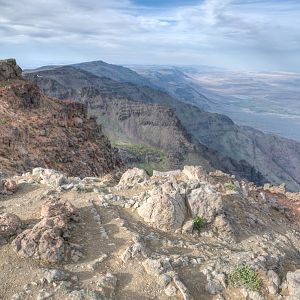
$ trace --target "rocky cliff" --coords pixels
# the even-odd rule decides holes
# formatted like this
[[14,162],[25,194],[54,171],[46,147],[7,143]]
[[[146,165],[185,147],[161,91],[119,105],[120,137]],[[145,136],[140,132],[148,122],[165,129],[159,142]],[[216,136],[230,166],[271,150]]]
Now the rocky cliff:
[[36,85],[21,78],[19,69],[12,60],[0,62],[1,69],[0,74],[1,78],[10,79],[0,81],[0,159],[2,172],[23,172],[37,166],[59,169],[73,176],[92,176],[107,173],[122,165],[115,151],[111,146],[109,141],[95,121],[87,118],[87,110],[85,105],[71,101],[63,102],[46,97],[40,91]]

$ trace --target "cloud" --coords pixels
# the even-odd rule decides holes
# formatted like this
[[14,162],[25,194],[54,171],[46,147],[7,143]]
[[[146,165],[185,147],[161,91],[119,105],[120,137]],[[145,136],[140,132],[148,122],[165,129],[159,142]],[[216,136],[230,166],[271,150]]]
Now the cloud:
[[1,41],[0,56],[16,56],[24,66],[53,63],[66,63],[84,60],[102,59],[115,63],[208,64],[217,64],[222,67],[263,69],[267,68],[293,70],[300,70],[299,50],[300,32],[300,2],[293,0],[278,1],[270,0],[216,0],[194,1],[168,1],[168,5],[162,9],[160,4],[165,1],[156,1],[151,1],[109,0],[22,0],[16,1],[0,0],[0,37]]

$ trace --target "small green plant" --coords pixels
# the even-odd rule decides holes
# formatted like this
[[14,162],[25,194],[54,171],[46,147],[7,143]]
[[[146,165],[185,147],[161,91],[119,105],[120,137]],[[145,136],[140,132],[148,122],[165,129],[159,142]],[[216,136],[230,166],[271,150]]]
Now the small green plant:
[[236,186],[234,184],[230,183],[226,183],[224,186],[227,190],[231,190],[235,191],[236,190]]
[[205,219],[201,217],[197,216],[199,217],[194,218],[193,228],[199,231],[203,230],[202,229],[205,225]]
[[261,286],[261,280],[258,276],[256,272],[251,267],[247,266],[237,266],[234,271],[229,274],[228,277],[228,284],[234,287],[244,287],[250,290],[255,291],[259,290]]

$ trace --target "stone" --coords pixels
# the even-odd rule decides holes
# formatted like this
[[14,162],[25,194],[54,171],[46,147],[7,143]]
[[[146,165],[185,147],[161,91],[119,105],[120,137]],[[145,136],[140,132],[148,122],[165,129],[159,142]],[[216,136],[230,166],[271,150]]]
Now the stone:
[[189,291],[182,281],[180,279],[178,275],[176,273],[173,278],[174,283],[178,289],[181,293],[184,300],[193,300],[193,298],[189,292]]
[[157,275],[163,274],[168,272],[169,271],[173,271],[173,269],[170,263],[167,259],[161,259],[147,258],[142,264],[148,274]]
[[300,269],[299,269],[294,272],[288,272],[286,276],[287,286],[288,291],[289,293],[289,297],[286,298],[289,300],[300,299]]
[[185,222],[182,227],[182,233],[186,233],[191,234],[193,231],[194,226],[194,222],[193,220],[189,220]]
[[42,215],[43,219],[35,225],[32,229],[28,229],[24,231],[15,238],[12,243],[13,248],[21,257],[27,257],[52,263],[66,260],[70,255],[71,249],[67,239],[70,237],[70,221],[78,219],[73,217],[78,215],[77,214],[74,208],[70,203],[53,198],[55,199],[49,199],[44,203],[41,215]]
[[2,213],[4,214],[0,214],[0,238],[7,238],[12,236],[16,234],[21,227],[21,221],[18,216],[15,215],[10,213]]
[[59,217],[53,217],[51,218],[45,218],[35,225],[32,229],[28,229],[19,234],[16,238],[12,243],[13,248],[20,256],[25,257],[29,257],[49,262],[64,261],[67,250],[67,245],[63,236],[68,230],[67,224],[63,218]]
[[62,173],[58,171],[50,169],[36,168],[34,170],[33,168],[32,174],[38,178],[42,184],[45,184],[52,187],[56,188],[60,187],[69,183],[67,177]]
[[181,170],[175,170],[163,172],[159,171],[153,170],[153,177],[165,177],[163,178],[174,177],[179,176],[181,174]]
[[18,185],[15,180],[9,179],[5,179],[4,182],[3,186],[4,186],[5,191],[9,193],[13,193],[17,191]]
[[206,181],[207,179],[207,173],[202,166],[184,166],[182,173],[189,181]]
[[119,182],[118,187],[129,188],[134,187],[134,186],[143,182],[149,179],[149,175],[147,174],[145,170],[137,168],[133,168],[126,171],[122,176]]
[[223,213],[224,210],[221,195],[217,192],[211,186],[207,184],[197,189],[192,190],[190,194],[187,197],[187,202],[191,213],[193,218],[198,216],[204,218],[208,222],[212,222],[216,215]]
[[140,206],[137,210],[138,214],[148,223],[152,226],[160,229],[166,231],[174,231],[181,228],[185,218],[186,214],[186,210],[185,203],[183,199],[179,193],[173,193],[172,195],[167,193],[159,193],[148,198],[145,203]]
[[165,294],[169,297],[175,297],[177,293],[177,288],[173,285],[175,284],[170,284],[166,287],[165,292]]
[[215,295],[221,293],[226,287],[226,279],[224,274],[217,274],[217,275],[212,277],[208,276],[209,279],[206,285],[206,291],[207,291],[211,294]]
[[50,196],[42,205],[41,210],[41,217],[44,218],[49,218],[59,216],[64,216],[62,217],[69,219],[67,220],[79,221],[80,217],[78,212],[72,204],[68,201],[61,200],[60,198],[54,196]]
[[17,64],[15,59],[8,59],[4,60],[0,60],[0,81],[4,81],[14,79],[21,79],[22,77],[22,70]]
[[57,282],[59,281],[63,281],[69,278],[69,275],[63,271],[56,269],[48,269],[50,270],[46,270],[44,274],[45,274],[44,277],[47,281],[49,283]]
[[268,282],[268,290],[271,295],[276,295],[278,292],[281,282],[281,281],[277,273],[272,270],[270,270],[267,272]]
[[107,254],[104,254],[102,255],[98,258],[93,261],[88,265],[88,269],[93,271],[97,269],[104,260],[108,257]]

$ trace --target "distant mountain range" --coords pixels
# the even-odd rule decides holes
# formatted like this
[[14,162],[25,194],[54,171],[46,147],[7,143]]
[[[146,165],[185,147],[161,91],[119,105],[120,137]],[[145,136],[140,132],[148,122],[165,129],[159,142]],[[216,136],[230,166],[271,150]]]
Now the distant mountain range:
[[140,74],[148,79],[153,83],[163,88],[174,96],[208,111],[221,113],[227,115],[240,125],[250,126],[268,133],[272,133],[300,141],[300,74],[295,73],[273,72],[256,73],[250,72],[232,72],[225,70],[203,66],[196,67],[164,66],[133,66],[132,68]]
[[[46,67],[35,70],[26,71],[25,77],[37,83],[43,92],[47,95],[61,99],[72,99],[89,105],[89,114],[97,117],[98,122],[103,125],[104,130],[118,147],[126,160],[135,164],[146,165],[150,168],[159,167],[166,169],[175,168],[188,163],[203,163],[212,168],[217,168],[261,184],[268,181],[278,185],[285,181],[289,190],[300,190],[300,170],[296,167],[300,162],[300,144],[294,141],[261,132],[252,128],[237,125],[229,118],[220,114],[203,111],[218,101],[201,93],[206,91],[192,82],[188,84],[189,80],[184,73],[177,70],[166,72],[164,76],[151,76],[137,73],[127,68],[108,64],[98,61],[68,66]],[[178,78],[182,80],[178,88]]]

